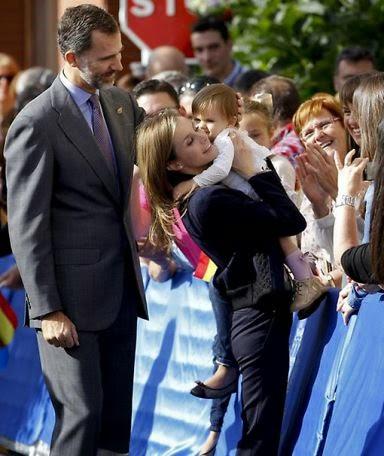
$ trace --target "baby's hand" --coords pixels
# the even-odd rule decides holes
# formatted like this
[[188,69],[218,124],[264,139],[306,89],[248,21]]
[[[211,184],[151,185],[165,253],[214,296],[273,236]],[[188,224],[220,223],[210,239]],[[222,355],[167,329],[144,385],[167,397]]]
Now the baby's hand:
[[176,185],[173,190],[173,194],[174,200],[180,200],[183,196],[187,195],[194,190],[197,186],[197,185],[193,179],[191,179],[180,183]]

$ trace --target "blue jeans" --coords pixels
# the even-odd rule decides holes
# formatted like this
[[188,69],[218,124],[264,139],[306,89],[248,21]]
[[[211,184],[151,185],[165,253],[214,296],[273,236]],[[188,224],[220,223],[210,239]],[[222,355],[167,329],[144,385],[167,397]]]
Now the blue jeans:
[[[209,295],[211,302],[216,323],[217,331],[212,348],[215,366],[214,371],[217,369],[217,362],[226,366],[237,367],[237,363],[232,352],[231,343],[232,309],[231,305],[220,293],[214,286],[211,280],[209,284]],[[212,400],[210,415],[210,431],[220,432],[222,427],[223,421],[231,395],[225,396],[227,397]]]

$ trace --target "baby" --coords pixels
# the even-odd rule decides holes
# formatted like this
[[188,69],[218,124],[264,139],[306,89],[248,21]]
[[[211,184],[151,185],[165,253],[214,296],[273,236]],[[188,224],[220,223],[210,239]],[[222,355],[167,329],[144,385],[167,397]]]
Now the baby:
[[[247,180],[231,170],[234,157],[234,147],[229,135],[230,130],[238,127],[238,104],[236,94],[232,89],[224,84],[213,84],[202,89],[195,97],[192,104],[193,120],[196,129],[200,129],[206,132],[210,140],[217,147],[218,155],[210,167],[192,179],[176,186],[175,193],[178,197],[185,195],[197,187],[212,185],[220,182],[227,186],[241,191],[254,199],[259,199]],[[299,311],[299,318],[305,318],[309,312],[309,308],[320,302],[328,287],[320,277],[313,275],[310,265],[307,259],[298,248],[294,240],[289,238],[280,238],[280,244],[285,256],[285,263],[289,268],[295,280],[296,294],[291,307],[291,311]],[[254,159],[260,169],[269,170],[264,159],[272,155],[270,151],[265,145],[271,146],[269,141],[264,141],[264,145],[259,144],[249,137],[244,131],[241,136],[244,141],[254,152]],[[258,129],[263,133],[262,137],[271,138],[272,131],[268,127],[268,122],[259,122]],[[291,187],[288,193],[292,193]]]

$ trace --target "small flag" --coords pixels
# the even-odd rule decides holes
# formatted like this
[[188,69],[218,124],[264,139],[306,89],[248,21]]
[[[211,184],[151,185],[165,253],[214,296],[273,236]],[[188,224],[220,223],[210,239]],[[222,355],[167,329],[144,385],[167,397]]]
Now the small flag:
[[197,278],[207,282],[210,282],[217,269],[217,267],[213,261],[203,252],[201,251],[197,266],[193,275]]
[[3,347],[7,345],[12,341],[17,324],[17,317],[14,311],[8,301],[4,297],[0,291],[0,347]]

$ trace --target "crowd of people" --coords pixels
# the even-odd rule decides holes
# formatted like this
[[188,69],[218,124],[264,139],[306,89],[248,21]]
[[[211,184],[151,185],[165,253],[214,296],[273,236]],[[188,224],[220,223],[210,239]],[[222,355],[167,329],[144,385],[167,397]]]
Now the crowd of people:
[[289,366],[288,347],[293,312],[306,319],[321,306],[330,287],[341,289],[336,309],[347,325],[368,294],[382,297],[384,280],[383,236],[384,212],[384,74],[376,70],[372,53],[356,46],[343,50],[336,60],[334,78],[335,94],[319,93],[301,102],[294,80],[243,67],[232,57],[232,42],[225,22],[212,17],[200,19],[191,30],[191,43],[202,74],[191,76],[181,51],[165,45],[151,52],[144,81],[118,76],[121,71],[121,34],[114,18],[99,7],[83,5],[67,9],[59,22],[58,43],[65,64],[57,78],[50,70],[35,67],[22,72],[14,58],[0,53],[1,228],[0,255],[14,254],[17,264],[0,276],[0,287],[25,288],[28,325],[36,329],[43,372],[57,417],[51,447],[51,455],[102,455],[127,454],[129,448],[133,371],[137,317],[149,318],[139,263],[147,268],[153,281],[169,281],[186,264],[194,272],[205,255],[217,268],[208,288],[217,330],[213,346],[214,367],[212,376],[191,386],[191,394],[203,399],[212,399],[210,432],[198,454],[214,455],[231,394],[236,391],[241,375],[242,403],[242,433],[236,455],[277,455]]

